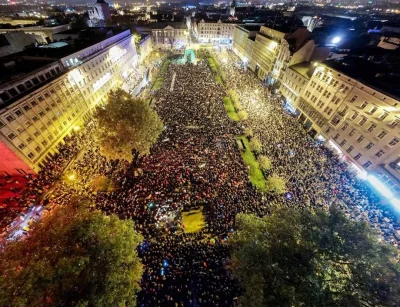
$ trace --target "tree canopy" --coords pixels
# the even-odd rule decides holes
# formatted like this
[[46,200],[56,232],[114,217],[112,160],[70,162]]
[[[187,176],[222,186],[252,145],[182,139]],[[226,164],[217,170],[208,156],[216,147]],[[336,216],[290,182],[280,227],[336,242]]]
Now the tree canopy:
[[118,90],[109,94],[107,104],[103,107],[100,106],[96,108],[95,116],[98,126],[96,130],[95,135],[99,143],[102,155],[109,159],[124,159],[130,161],[132,160],[132,152],[133,150],[142,155],[147,155],[150,151],[152,144],[156,142],[163,129],[163,123],[158,115],[149,105],[146,101],[139,99],[135,99],[123,90]]
[[134,231],[134,223],[130,220],[121,220],[115,215],[107,216],[99,211],[90,211],[87,204],[75,201],[69,205],[57,207],[48,213],[32,226],[29,236],[7,244],[0,256],[0,306],[136,306],[136,294],[140,289],[139,284],[142,273],[142,265],[136,251],[137,245],[142,241],[142,237]]
[[277,194],[275,195],[282,194],[286,191],[286,181],[282,178],[276,175],[271,175],[266,181],[266,191],[271,194]]
[[365,223],[356,222],[349,219],[337,209],[333,208],[328,212],[321,210],[312,211],[284,208],[275,210],[272,215],[261,218],[251,215],[239,214],[236,218],[237,230],[230,240],[232,251],[232,269],[244,290],[244,295],[239,299],[242,306],[352,306],[395,306],[400,300],[400,270],[397,251],[385,243],[380,243],[374,231]]

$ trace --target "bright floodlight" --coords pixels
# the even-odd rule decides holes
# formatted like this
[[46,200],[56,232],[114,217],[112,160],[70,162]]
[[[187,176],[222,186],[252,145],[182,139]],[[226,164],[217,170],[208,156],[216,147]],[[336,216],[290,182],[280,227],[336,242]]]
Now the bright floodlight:
[[398,199],[392,199],[392,201],[391,201],[394,207],[398,210],[400,210],[400,200]]
[[248,61],[247,57],[244,57],[243,60],[243,62],[247,63]]
[[394,195],[393,194],[379,179],[372,175],[368,175],[367,179],[376,190],[385,197],[390,198]]
[[334,44],[338,44],[342,39],[340,36],[336,36],[332,39],[332,43]]

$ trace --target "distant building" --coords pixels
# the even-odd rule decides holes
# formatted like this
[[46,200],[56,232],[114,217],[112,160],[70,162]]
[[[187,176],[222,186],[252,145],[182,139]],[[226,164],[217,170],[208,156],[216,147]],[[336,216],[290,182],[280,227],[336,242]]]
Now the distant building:
[[233,40],[233,36],[235,27],[235,23],[223,23],[220,19],[216,22],[207,22],[203,19],[197,23],[197,35],[198,39],[200,43],[224,44],[231,44]]
[[88,11],[89,15],[89,20],[90,26],[101,26],[105,24],[105,22],[111,19],[110,9],[109,8],[109,4],[107,3],[103,0],[97,0],[96,4],[94,5],[93,9]]
[[21,32],[25,32],[23,33],[35,35],[35,39],[39,41],[41,43],[47,42],[51,42],[54,40],[53,37],[54,34],[65,31],[71,29],[71,27],[68,23],[64,25],[59,25],[50,27],[38,26],[23,26],[25,27],[17,26],[11,26],[6,28],[2,27],[0,27],[0,33]]
[[160,23],[151,23],[150,28],[153,45],[166,48],[172,48],[179,47],[187,45],[188,41],[188,30],[185,22],[174,22],[166,23],[162,22]]
[[26,46],[33,45],[41,41],[41,37],[37,35],[33,34],[27,34],[21,31],[14,32],[4,33],[0,34],[0,57],[1,57],[16,53],[23,51]]

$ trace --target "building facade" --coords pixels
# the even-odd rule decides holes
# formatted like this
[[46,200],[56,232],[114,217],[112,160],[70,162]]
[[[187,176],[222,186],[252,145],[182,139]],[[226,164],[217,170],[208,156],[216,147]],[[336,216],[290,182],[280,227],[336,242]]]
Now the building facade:
[[197,33],[198,39],[200,43],[223,44],[232,44],[235,26],[235,24],[231,23],[223,23],[220,19],[216,22],[207,22],[203,19],[197,23]]
[[299,114],[299,120],[312,136],[317,136],[341,156],[349,162],[362,174],[375,174],[388,186],[393,188],[393,193],[399,196],[400,164],[400,99],[384,90],[373,87],[364,81],[344,73],[341,69],[335,66],[332,61],[327,61],[322,64],[318,64],[303,91],[298,92],[300,96],[297,101],[297,110]]
[[100,26],[104,25],[105,22],[111,19],[110,9],[109,8],[109,4],[107,3],[103,0],[97,0],[92,9],[88,11],[90,22],[90,26]]
[[[29,173],[39,171],[49,157],[57,152],[57,145],[75,129],[79,129],[85,120],[89,119],[95,106],[105,102],[109,91],[121,85],[138,64],[138,57],[133,37],[128,30],[115,35],[91,46],[67,55],[10,81],[0,86],[0,155],[4,158],[0,162],[0,172],[13,173]],[[7,65],[17,65],[11,63]]]
[[188,44],[188,30],[185,23],[175,22],[177,23],[150,23],[151,30],[151,34],[153,45],[166,48],[179,48]]

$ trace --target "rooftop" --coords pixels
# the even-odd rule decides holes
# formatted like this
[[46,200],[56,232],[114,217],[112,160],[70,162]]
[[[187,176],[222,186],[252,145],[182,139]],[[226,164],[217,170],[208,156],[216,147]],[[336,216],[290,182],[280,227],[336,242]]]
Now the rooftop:
[[314,64],[313,66],[311,62],[303,62],[296,64],[289,67],[291,69],[295,71],[299,74],[303,76],[308,79],[310,79],[315,69]]
[[115,35],[125,31],[124,29],[104,28],[97,28],[93,29],[89,28],[90,29],[80,30],[79,33],[79,38],[74,40],[72,43],[58,42],[53,43],[48,45],[40,46],[36,48],[28,48],[21,52],[15,55],[23,56],[58,59],[61,59],[69,55],[91,46],[104,40]]
[[45,66],[56,61],[56,59],[47,58],[49,59],[41,58],[37,58],[35,59],[11,55],[13,56],[9,56],[0,58],[0,85],[6,83],[10,81],[26,74],[32,72]]
[[400,89],[397,85],[400,84],[400,72],[394,70],[389,66],[381,64],[376,64],[363,58],[353,57],[345,57],[332,60],[323,61],[323,64],[343,73],[350,77],[395,99],[400,101]]
[[167,27],[168,26],[172,27],[175,29],[187,29],[186,23],[182,22],[153,22],[155,23],[150,23],[150,29],[163,29]]

